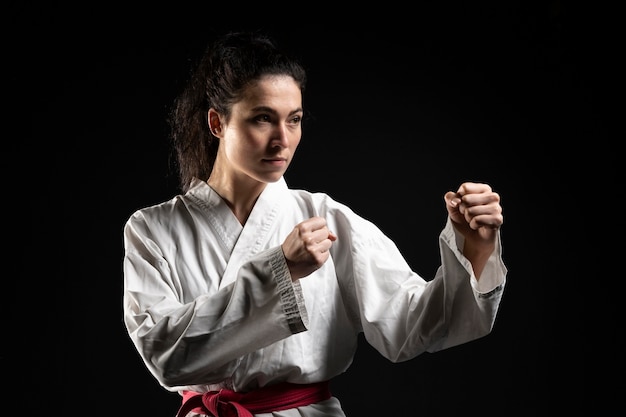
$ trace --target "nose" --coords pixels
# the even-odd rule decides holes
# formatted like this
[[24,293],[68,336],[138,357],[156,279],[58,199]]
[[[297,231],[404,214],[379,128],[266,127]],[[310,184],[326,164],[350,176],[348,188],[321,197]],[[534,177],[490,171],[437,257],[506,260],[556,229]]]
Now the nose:
[[290,138],[290,134],[286,124],[282,123],[278,123],[275,127],[272,134],[272,146],[283,148],[287,148],[289,146]]

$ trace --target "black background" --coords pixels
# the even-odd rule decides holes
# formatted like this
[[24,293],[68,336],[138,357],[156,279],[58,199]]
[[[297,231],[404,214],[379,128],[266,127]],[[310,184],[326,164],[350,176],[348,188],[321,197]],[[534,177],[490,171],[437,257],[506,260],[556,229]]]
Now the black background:
[[[291,186],[324,191],[375,222],[394,239],[414,269],[427,278],[434,274],[438,261],[437,236],[445,221],[443,194],[467,180],[488,182],[501,194],[505,220],[502,230],[505,261],[510,271],[505,295],[493,333],[482,339],[435,354],[425,354],[406,363],[390,364],[363,342],[350,370],[333,381],[333,392],[340,398],[348,415],[441,416],[468,410],[486,415],[536,415],[543,410],[576,410],[583,405],[586,348],[623,343],[623,335],[591,331],[584,305],[584,273],[573,249],[585,245],[583,229],[570,238],[566,234],[590,204],[570,205],[581,201],[594,151],[602,148],[608,184],[617,177],[617,151],[606,151],[594,102],[596,83],[589,81],[586,63],[600,56],[584,27],[593,18],[555,2],[444,3],[398,8],[390,4],[344,7],[263,4],[220,7],[132,8],[112,5],[72,7],[25,5],[8,7],[5,13],[5,96],[10,134],[5,143],[5,212],[12,237],[6,270],[8,306],[2,356],[10,389],[5,398],[29,409],[54,411],[64,415],[134,415],[173,416],[179,405],[178,396],[163,390],[147,372],[124,330],[121,307],[122,225],[135,209],[171,198],[177,192],[175,175],[169,169],[165,113],[209,39],[229,29],[261,29],[273,34],[284,47],[301,56],[310,74],[304,105],[309,114],[300,148],[285,178]],[[623,357],[602,349],[594,354],[612,365],[608,372],[623,369]],[[607,321],[615,320],[617,307],[605,306]],[[604,389],[603,398],[615,399],[615,387]],[[586,135],[585,147],[577,145],[576,135]]]

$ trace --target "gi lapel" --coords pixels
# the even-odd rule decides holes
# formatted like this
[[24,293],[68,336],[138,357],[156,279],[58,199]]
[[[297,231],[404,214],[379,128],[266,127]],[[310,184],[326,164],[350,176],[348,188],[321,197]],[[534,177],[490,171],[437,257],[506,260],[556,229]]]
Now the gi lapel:
[[237,273],[241,265],[253,256],[263,250],[268,248],[267,243],[271,237],[279,216],[281,206],[281,202],[285,197],[285,192],[287,188],[285,181],[281,178],[277,183],[269,183],[259,197],[248,219],[245,224],[232,252],[220,284],[220,289],[232,283],[236,279]]

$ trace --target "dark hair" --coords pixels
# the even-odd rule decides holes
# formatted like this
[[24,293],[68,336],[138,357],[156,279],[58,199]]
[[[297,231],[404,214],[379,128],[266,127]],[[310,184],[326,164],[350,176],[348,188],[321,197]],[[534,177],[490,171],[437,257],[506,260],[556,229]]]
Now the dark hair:
[[307,73],[298,60],[280,51],[274,41],[267,35],[255,32],[229,32],[219,38],[207,48],[182,93],[176,98],[169,114],[170,133],[178,170],[180,187],[183,193],[187,191],[193,178],[208,180],[216,157],[219,141],[210,131],[207,118],[208,110],[212,107],[227,117],[231,115],[232,105],[240,100],[245,89],[264,75],[287,75],[293,78],[304,93]]

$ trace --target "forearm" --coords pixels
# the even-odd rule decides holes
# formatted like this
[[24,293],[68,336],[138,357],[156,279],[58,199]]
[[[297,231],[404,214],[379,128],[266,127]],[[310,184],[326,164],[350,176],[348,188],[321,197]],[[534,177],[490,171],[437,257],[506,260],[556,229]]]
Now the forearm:
[[496,247],[495,242],[487,245],[483,244],[476,245],[472,242],[466,241],[463,248],[463,256],[468,259],[471,264],[476,280],[479,280],[484,269]]

